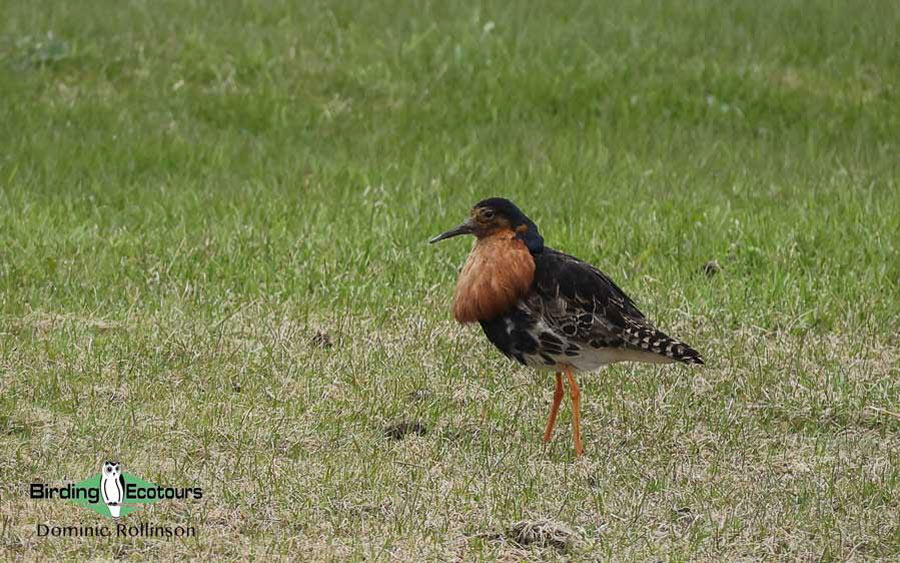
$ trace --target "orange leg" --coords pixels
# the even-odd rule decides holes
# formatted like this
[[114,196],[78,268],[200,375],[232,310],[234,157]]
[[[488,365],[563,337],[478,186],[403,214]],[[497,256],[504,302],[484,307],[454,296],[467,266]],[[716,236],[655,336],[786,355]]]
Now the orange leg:
[[543,439],[543,443],[548,443],[552,435],[560,404],[564,394],[561,372],[556,372],[556,386],[550,413]]
[[573,428],[575,451],[577,457],[581,457],[583,450],[580,429],[580,400],[581,396],[580,389],[574,378],[571,367],[566,367],[566,373],[573,409]]

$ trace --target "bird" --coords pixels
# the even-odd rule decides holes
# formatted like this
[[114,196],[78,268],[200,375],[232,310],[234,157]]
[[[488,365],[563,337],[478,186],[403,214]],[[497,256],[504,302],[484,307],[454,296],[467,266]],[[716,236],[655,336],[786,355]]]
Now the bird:
[[705,364],[701,354],[684,342],[669,336],[655,327],[637,307],[633,300],[603,272],[580,259],[545,245],[537,225],[507,198],[491,197],[476,203],[464,223],[430,239],[431,244],[462,235],[474,235],[475,242],[458,276],[452,307],[453,316],[461,324],[479,323],[487,339],[506,356],[525,366],[555,373],[555,387],[549,415],[543,435],[544,445],[551,440],[560,404],[564,396],[563,375],[568,385],[572,406],[573,439],[576,458],[583,454],[581,431],[581,391],[574,372],[590,372],[610,363],[623,362]]

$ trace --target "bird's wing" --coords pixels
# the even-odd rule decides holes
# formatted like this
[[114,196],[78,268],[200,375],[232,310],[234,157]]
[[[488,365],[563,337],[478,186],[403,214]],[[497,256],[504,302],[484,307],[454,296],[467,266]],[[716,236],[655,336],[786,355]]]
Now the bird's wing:
[[572,341],[597,348],[625,348],[659,354],[675,360],[690,363],[703,363],[698,353],[685,344],[669,337],[654,327],[644,316],[634,303],[611,279],[596,268],[576,258],[552,249],[547,249],[536,256],[535,295],[540,301],[544,319],[554,331]]
[[644,316],[634,303],[611,279],[596,268],[574,257],[552,249],[547,249],[536,256],[535,289],[543,303],[544,315],[566,337],[586,342],[595,336],[604,336],[597,331],[608,333],[612,336],[621,334],[629,325],[646,323]]

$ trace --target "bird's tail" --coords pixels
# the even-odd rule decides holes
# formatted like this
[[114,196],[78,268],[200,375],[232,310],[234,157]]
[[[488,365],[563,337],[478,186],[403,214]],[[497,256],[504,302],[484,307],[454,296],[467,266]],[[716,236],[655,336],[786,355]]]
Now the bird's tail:
[[625,328],[623,335],[625,342],[640,349],[667,357],[673,360],[687,364],[705,365],[701,354],[685,343],[670,337],[653,326],[644,326],[630,326]]

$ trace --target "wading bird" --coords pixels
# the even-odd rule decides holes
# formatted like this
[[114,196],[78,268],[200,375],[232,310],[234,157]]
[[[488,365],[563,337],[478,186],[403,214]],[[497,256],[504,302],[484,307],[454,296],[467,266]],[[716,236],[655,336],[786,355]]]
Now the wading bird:
[[574,445],[577,457],[583,452],[580,428],[580,389],[573,376],[573,371],[590,371],[611,363],[625,361],[698,364],[704,363],[699,353],[686,344],[668,336],[654,327],[624,292],[600,270],[574,257],[545,246],[537,226],[510,201],[502,198],[490,198],[477,203],[464,223],[431,239],[433,243],[463,234],[473,234],[476,241],[459,275],[453,302],[453,315],[460,324],[479,322],[487,338],[508,357],[526,366],[556,372],[556,386],[543,440],[546,444],[552,435],[560,403],[564,394],[562,375],[566,376],[572,401]]

